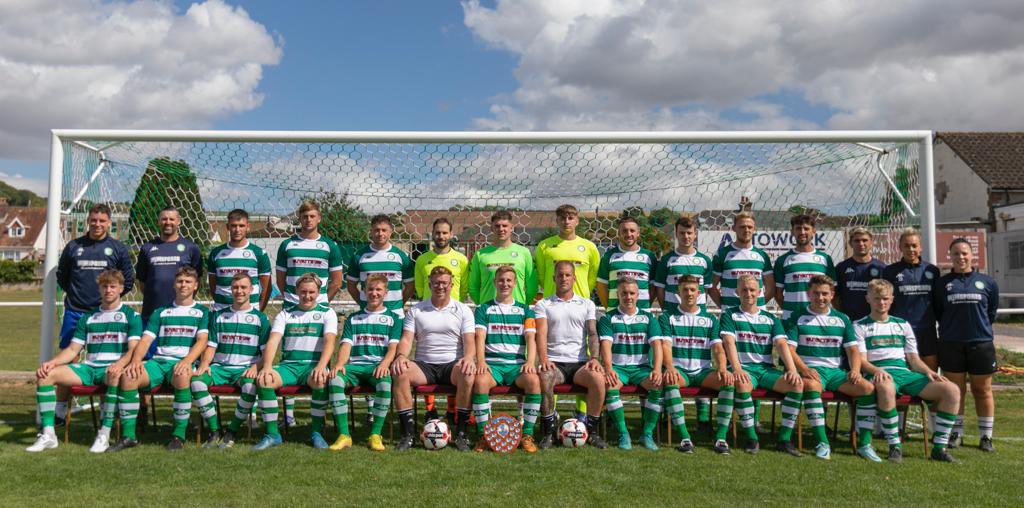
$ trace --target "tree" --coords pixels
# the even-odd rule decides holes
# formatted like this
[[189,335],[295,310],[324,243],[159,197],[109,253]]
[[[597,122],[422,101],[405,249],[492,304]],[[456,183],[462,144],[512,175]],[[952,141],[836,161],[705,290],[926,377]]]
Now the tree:
[[315,202],[320,208],[322,219],[318,230],[326,236],[337,242],[342,251],[345,260],[368,241],[369,217],[360,207],[352,202],[347,193],[339,194],[335,192],[321,189],[317,195],[304,197],[303,201],[309,200]]
[[150,161],[141,178],[129,210],[129,242],[139,245],[159,235],[158,214],[161,209],[172,205],[177,208],[181,217],[181,235],[196,243],[205,257],[209,249],[210,226],[202,202],[202,198],[195,173],[185,161],[161,157]]
[[673,225],[680,215],[671,209],[662,207],[651,211],[649,217],[650,225],[657,228],[662,228]]

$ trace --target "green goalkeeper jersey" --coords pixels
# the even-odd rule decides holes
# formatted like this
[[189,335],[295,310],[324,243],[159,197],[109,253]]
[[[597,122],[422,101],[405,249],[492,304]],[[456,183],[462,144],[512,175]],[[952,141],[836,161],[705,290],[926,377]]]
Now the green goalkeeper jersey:
[[470,262],[469,291],[469,296],[472,301],[479,305],[493,300],[497,294],[493,283],[495,271],[502,266],[511,266],[516,272],[516,285],[513,291],[513,297],[517,302],[529,304],[533,301],[534,296],[537,292],[537,283],[534,263],[532,255],[526,247],[514,243],[507,247],[498,247],[489,245],[475,252]]

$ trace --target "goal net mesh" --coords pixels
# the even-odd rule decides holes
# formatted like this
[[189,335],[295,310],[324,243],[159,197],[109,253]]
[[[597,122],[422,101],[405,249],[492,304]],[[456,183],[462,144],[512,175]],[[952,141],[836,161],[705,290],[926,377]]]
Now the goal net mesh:
[[700,230],[699,249],[710,256],[721,243],[731,241],[730,229],[733,214],[744,208],[754,213],[759,231],[754,242],[775,257],[790,246],[789,217],[802,211],[819,216],[817,247],[832,254],[837,262],[846,257],[845,234],[854,226],[864,226],[876,233],[876,255],[887,262],[898,258],[893,232],[919,223],[918,152],[917,143],[883,143],[870,146],[852,143],[554,143],[550,144],[448,143],[110,142],[65,142],[62,205],[64,242],[85,232],[86,212],[93,203],[108,203],[114,211],[112,234],[134,249],[157,234],[156,215],[163,206],[174,205],[182,212],[183,233],[206,250],[226,239],[226,214],[238,207],[250,213],[251,239],[274,257],[279,243],[297,230],[296,208],[303,199],[318,200],[325,215],[321,230],[349,251],[366,242],[370,215],[389,214],[397,225],[394,243],[414,254],[429,248],[431,221],[442,216],[452,221],[456,247],[469,255],[486,244],[492,211],[510,209],[515,220],[515,241],[530,247],[556,232],[553,210],[561,204],[572,204],[581,211],[578,234],[594,241],[603,250],[615,242],[616,219],[626,213],[641,219],[643,245],[662,253],[673,247],[672,223],[680,214],[697,218]]

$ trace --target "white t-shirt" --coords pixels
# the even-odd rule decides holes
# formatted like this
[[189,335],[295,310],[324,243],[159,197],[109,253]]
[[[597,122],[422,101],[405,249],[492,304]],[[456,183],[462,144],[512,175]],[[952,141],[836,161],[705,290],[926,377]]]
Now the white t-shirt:
[[570,363],[582,362],[588,359],[586,338],[587,334],[587,321],[596,321],[596,306],[591,300],[575,295],[568,301],[563,301],[554,294],[537,302],[534,309],[536,319],[547,319],[547,351],[549,362]]
[[428,299],[412,306],[408,311],[402,329],[414,332],[416,344],[415,360],[433,364],[449,363],[455,361],[463,355],[463,333],[475,334],[475,325],[473,312],[467,305],[452,299],[445,307],[438,309]]

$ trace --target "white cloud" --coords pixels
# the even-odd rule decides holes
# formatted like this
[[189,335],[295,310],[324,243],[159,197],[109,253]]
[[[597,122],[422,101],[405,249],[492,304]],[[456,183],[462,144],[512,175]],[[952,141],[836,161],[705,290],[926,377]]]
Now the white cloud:
[[47,182],[32,178],[28,178],[19,173],[10,174],[0,170],[0,180],[13,187],[19,189],[29,190],[41,196],[46,196],[48,191]]
[[[782,2],[721,2],[658,0],[498,1],[492,9],[475,0],[463,0],[464,22],[484,44],[519,55],[516,91],[496,98],[488,116],[474,121],[478,128],[524,130],[602,129],[606,130],[874,128],[975,129],[1019,129],[1024,106],[1016,97],[1024,84],[1024,36],[1018,28],[1024,20],[1024,4],[1015,1],[965,2],[954,0],[896,2],[824,2],[813,0]],[[830,112],[822,125],[816,125],[763,98],[782,92],[794,93]]]
[[194,4],[181,13],[165,0],[106,2],[99,0],[17,0],[0,3],[0,120],[0,158],[43,159],[49,150],[46,131],[52,128],[205,128],[215,119],[258,107],[264,98],[257,91],[264,66],[277,64],[281,57],[283,41],[271,35],[263,25],[251,19],[243,9],[214,0]]

